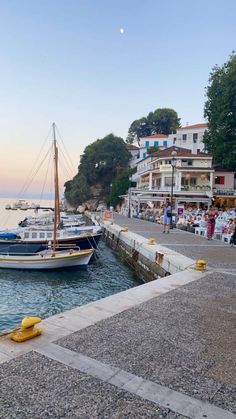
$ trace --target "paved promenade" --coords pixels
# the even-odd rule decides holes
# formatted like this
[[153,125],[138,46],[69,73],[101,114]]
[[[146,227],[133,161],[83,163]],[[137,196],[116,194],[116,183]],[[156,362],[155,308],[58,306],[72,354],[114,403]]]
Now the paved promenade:
[[236,342],[235,317],[236,277],[235,249],[215,241],[208,243],[203,239],[190,234],[177,231],[171,232],[168,236],[162,235],[160,226],[141,221],[124,219],[117,215],[115,221],[120,225],[129,225],[130,230],[147,237],[154,236],[159,243],[177,251],[181,246],[189,257],[206,257],[211,267],[204,273],[192,270],[177,273],[52,317],[42,322],[43,336],[22,344],[16,344],[6,338],[0,340],[0,418],[34,419],[39,418],[108,418],[116,419],[135,418],[183,419],[187,418],[228,419],[236,418],[236,356],[235,352]]
[[211,240],[209,241],[203,237],[177,229],[171,230],[169,234],[162,234],[163,228],[162,226],[158,224],[137,219],[131,219],[114,213],[114,222],[121,226],[128,226],[129,230],[146,238],[153,237],[156,239],[157,244],[162,245],[195,260],[200,259],[206,259],[209,266],[215,269],[227,271],[236,273],[236,248],[228,245],[219,240]]

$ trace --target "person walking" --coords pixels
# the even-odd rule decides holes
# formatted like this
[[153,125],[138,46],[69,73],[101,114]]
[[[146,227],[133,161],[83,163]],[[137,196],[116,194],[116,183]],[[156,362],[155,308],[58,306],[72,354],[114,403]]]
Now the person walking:
[[214,234],[215,229],[215,225],[216,219],[218,215],[217,211],[212,207],[211,206],[207,212],[206,212],[207,230],[207,239],[210,240],[211,240]]
[[169,233],[170,229],[171,215],[171,206],[168,198],[167,198],[163,205],[163,220],[164,228],[162,233]]

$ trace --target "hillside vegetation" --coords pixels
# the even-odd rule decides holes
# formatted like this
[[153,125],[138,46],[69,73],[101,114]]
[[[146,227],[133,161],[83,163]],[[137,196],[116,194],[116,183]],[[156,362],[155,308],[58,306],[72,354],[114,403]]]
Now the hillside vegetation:
[[92,209],[96,209],[98,205],[102,203],[107,204],[117,204],[117,196],[113,189],[118,190],[120,194],[125,193],[129,186],[129,176],[130,176],[128,164],[131,157],[122,138],[110,134],[105,137],[97,140],[86,147],[83,154],[78,168],[78,172],[74,178],[65,184],[65,198],[72,206],[76,207],[79,205],[84,204]]

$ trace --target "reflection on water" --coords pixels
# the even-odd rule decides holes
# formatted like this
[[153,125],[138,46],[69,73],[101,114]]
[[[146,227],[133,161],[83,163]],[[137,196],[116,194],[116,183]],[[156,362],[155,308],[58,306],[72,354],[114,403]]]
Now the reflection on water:
[[64,270],[52,272],[34,272],[7,270],[0,270],[0,330],[11,328],[19,324],[23,317],[29,315],[36,315],[43,318],[107,296],[135,286],[141,283],[132,270],[122,264],[115,254],[101,242],[98,255],[91,263],[86,270],[72,269],[74,270]]

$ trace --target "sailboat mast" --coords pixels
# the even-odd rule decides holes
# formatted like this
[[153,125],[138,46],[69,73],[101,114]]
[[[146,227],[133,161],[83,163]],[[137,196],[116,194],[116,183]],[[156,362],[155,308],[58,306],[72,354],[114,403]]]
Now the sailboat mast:
[[55,250],[56,246],[56,238],[57,228],[60,223],[60,218],[59,197],[59,189],[58,168],[58,151],[56,139],[55,124],[54,122],[52,126],[53,128],[53,135],[54,155],[54,226],[53,243],[53,247]]

